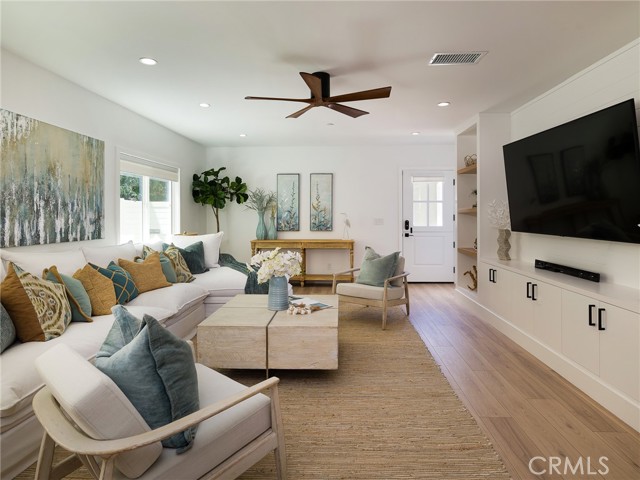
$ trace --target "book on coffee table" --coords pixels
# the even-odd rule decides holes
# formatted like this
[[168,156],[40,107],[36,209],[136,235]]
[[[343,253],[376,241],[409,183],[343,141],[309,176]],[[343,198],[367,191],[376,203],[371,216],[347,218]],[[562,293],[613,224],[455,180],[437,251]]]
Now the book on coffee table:
[[290,304],[297,306],[305,306],[310,308],[313,310],[331,308],[332,306],[316,300],[312,298],[308,297],[300,297],[290,296],[289,299]]

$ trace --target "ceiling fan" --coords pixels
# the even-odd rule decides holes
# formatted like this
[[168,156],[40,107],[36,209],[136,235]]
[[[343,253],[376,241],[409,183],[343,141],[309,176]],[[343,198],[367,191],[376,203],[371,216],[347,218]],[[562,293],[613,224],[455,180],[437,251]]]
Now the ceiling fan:
[[281,98],[248,96],[244,99],[255,100],[270,100],[300,102],[310,104],[286,117],[287,118],[297,118],[312,108],[322,106],[326,107],[354,118],[367,114],[368,112],[340,104],[339,102],[346,102],[386,98],[390,97],[391,86],[356,92],[335,96],[330,96],[330,75],[325,72],[316,72],[312,74],[303,72],[299,73],[311,91],[311,97],[307,99]]

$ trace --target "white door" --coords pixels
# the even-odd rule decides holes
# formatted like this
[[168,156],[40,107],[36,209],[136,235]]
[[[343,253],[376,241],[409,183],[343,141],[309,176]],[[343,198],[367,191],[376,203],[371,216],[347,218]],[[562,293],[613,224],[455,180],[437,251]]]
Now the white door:
[[406,261],[406,270],[411,273],[408,279],[411,282],[454,282],[454,229],[453,208],[454,204],[453,171],[417,170],[403,170],[403,181],[402,194],[403,200],[402,217],[402,251]]

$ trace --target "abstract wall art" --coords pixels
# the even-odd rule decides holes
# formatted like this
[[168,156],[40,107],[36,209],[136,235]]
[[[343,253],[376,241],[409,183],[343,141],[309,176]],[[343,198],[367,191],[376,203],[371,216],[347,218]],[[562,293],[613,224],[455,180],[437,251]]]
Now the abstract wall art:
[[299,216],[299,174],[277,174],[277,231],[300,231]]
[[312,173],[310,176],[310,231],[333,231],[333,174],[329,173]]
[[0,246],[5,247],[57,243],[104,238],[104,141],[99,140],[0,108],[0,153],[2,160],[0,168]]

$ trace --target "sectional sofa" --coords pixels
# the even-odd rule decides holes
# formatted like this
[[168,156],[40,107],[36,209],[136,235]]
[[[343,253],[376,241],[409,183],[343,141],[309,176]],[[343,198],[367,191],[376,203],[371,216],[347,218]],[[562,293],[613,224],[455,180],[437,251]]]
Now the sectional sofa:
[[[0,423],[1,479],[11,479],[36,460],[42,435],[42,430],[31,408],[32,397],[44,385],[35,369],[34,359],[57,344],[64,343],[88,359],[93,359],[113,323],[113,315],[92,316],[92,322],[71,322],[62,335],[47,341],[15,342],[0,354]],[[140,318],[145,314],[150,314],[169,330],[181,338],[188,339],[194,336],[198,324],[236,294],[243,293],[247,277],[234,269],[218,265],[219,250],[222,233],[197,236],[175,236],[165,240],[181,248],[202,240],[204,247],[205,263],[209,270],[195,275],[195,279],[189,283],[175,283],[169,286],[142,293],[124,305],[132,314]],[[0,251],[0,276],[4,279],[10,262],[24,270],[38,276],[42,275],[43,270],[55,265],[59,273],[71,276],[89,262],[103,267],[120,259],[132,261],[142,255],[143,245],[130,243],[119,245],[92,247],[86,246],[49,253],[32,253],[20,248]],[[147,245],[154,250],[162,250],[162,241]]]

